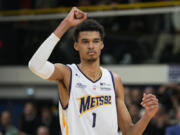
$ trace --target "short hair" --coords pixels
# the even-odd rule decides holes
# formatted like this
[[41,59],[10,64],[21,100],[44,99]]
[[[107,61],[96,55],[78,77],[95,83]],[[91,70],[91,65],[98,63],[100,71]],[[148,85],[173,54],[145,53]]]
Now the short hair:
[[101,40],[103,40],[103,39],[105,35],[104,28],[101,24],[96,21],[92,19],[88,19],[86,20],[80,24],[75,27],[73,34],[73,38],[76,43],[78,41],[79,33],[85,31],[96,31],[100,33]]
[[11,112],[7,110],[5,110],[1,112],[0,117],[1,118],[3,114],[8,113],[11,119]]
[[49,128],[48,127],[44,125],[40,125],[37,129],[36,133],[37,131],[37,135],[38,135],[39,130],[42,129],[40,130],[45,129],[48,133],[49,135]]

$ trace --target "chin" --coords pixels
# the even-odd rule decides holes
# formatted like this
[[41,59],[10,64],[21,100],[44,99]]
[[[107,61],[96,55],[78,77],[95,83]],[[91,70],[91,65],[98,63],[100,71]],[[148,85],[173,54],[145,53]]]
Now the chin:
[[93,58],[86,60],[89,62],[93,62],[97,61],[97,58]]

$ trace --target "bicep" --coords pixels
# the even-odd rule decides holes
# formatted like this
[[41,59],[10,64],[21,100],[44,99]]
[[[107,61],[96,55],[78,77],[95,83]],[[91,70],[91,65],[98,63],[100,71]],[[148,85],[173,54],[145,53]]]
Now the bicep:
[[123,133],[126,133],[130,126],[133,124],[129,113],[124,101],[124,90],[122,82],[118,76],[116,74],[114,79],[115,81],[116,97],[116,104],[117,108],[118,122],[120,128]]
[[70,69],[65,65],[61,64],[54,64],[54,71],[48,79],[49,80],[64,80],[65,74],[66,74],[70,73]]
[[123,101],[117,97],[116,101],[117,107],[118,122],[120,128],[123,133],[125,133],[129,127],[129,125],[130,127],[132,123],[130,115],[124,102],[125,101]]

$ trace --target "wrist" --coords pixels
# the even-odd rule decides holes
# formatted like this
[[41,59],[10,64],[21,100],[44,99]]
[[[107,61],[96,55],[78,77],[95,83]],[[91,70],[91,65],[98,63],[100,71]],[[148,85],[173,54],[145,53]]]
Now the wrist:
[[55,30],[53,33],[59,38],[60,38],[69,30],[71,26],[69,24],[66,20],[63,20]]
[[151,117],[147,112],[148,111],[145,111],[144,116],[146,119],[151,120],[152,119],[152,115]]

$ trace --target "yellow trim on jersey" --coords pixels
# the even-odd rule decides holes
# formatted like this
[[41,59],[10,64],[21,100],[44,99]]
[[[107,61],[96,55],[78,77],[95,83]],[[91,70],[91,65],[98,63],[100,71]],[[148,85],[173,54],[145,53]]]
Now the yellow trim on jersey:
[[66,130],[66,135],[69,135],[68,129],[68,125],[65,118],[64,111],[62,109],[62,119],[63,125]]
[[63,125],[65,128],[65,120],[64,111],[62,111],[62,117]]

